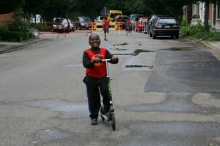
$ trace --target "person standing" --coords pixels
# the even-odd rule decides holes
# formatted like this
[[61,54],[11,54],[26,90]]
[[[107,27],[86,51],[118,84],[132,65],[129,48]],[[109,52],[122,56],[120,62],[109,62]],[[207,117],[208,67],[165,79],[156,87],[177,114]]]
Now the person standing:
[[107,37],[109,32],[109,28],[110,22],[107,18],[106,16],[105,19],[103,21],[104,35],[104,40],[107,41]]
[[109,111],[110,106],[109,101],[110,103],[111,97],[110,92],[108,86],[109,79],[107,76],[106,63],[101,61],[103,59],[112,59],[109,63],[113,64],[117,64],[119,59],[117,58],[119,57],[114,56],[105,48],[100,48],[100,37],[96,34],[91,34],[89,38],[89,43],[91,46],[91,48],[84,51],[83,56],[83,65],[86,69],[86,75],[83,81],[86,85],[89,109],[91,121],[91,125],[97,125],[98,123],[97,118],[98,120],[98,116],[100,109],[101,104],[100,95],[101,94],[103,98],[104,111],[101,113],[103,114]]

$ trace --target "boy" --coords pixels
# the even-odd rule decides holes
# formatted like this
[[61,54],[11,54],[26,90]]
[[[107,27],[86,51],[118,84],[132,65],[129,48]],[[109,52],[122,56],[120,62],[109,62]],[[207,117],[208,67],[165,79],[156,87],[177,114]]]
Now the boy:
[[107,18],[106,16],[102,23],[103,24],[104,32],[104,40],[108,41],[107,40],[107,37],[109,32],[109,28],[110,22]]
[[106,77],[107,73],[106,68],[106,64],[105,62],[101,62],[102,59],[111,59],[110,63],[115,64],[117,64],[119,59],[111,54],[106,48],[99,48],[101,41],[100,42],[100,37],[96,34],[91,34],[89,38],[89,43],[91,46],[91,48],[84,51],[83,56],[83,64],[86,69],[86,76],[83,81],[86,85],[87,90],[88,102],[89,109],[91,121],[91,125],[97,125],[98,123],[97,118],[98,120],[98,115],[100,108],[101,104],[100,97],[100,92],[103,98],[103,103],[105,111],[105,112],[109,111],[109,102],[111,98],[108,88],[108,83],[109,79],[110,78]]

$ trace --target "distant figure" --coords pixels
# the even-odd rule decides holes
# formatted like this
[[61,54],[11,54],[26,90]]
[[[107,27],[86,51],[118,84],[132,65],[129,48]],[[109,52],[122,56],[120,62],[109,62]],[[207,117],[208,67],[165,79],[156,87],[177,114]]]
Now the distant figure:
[[131,31],[132,27],[131,28],[131,24],[129,20],[127,20],[126,23],[126,31]]
[[107,37],[109,32],[109,28],[110,22],[107,18],[106,16],[102,23],[103,24],[104,32],[104,40],[107,41]]

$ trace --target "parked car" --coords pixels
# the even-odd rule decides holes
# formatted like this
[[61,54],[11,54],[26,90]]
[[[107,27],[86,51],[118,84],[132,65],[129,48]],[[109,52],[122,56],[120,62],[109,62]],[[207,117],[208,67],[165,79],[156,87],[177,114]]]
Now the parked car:
[[135,30],[139,32],[141,31],[145,31],[146,33],[146,25],[148,18],[149,17],[140,17],[138,21],[136,23]]
[[88,17],[86,16],[79,16],[81,17],[77,17],[75,21],[75,29],[81,29],[79,30],[84,29],[89,29],[89,23],[93,21]]
[[178,23],[174,17],[158,16],[156,17],[155,17],[152,21],[150,25],[150,37],[153,37],[154,40],[156,37],[157,36],[171,36],[173,39],[174,35],[177,40],[179,37],[179,27]]
[[94,22],[102,22],[103,20],[103,16],[97,16],[94,20]]
[[114,21],[122,22],[122,29],[125,29],[126,27],[126,23],[128,20],[128,16],[126,15],[116,15],[114,19]]
[[67,32],[74,31],[75,30],[73,24],[70,19],[64,18],[54,18],[53,24],[52,27],[52,31],[60,31],[58,32],[63,31],[65,30]]
[[158,15],[152,14],[154,15],[150,15],[150,17],[148,19],[146,24],[147,34],[150,35],[150,24],[153,24],[151,23],[154,18],[158,16],[158,17],[161,16],[165,16],[163,15]]
[[123,21],[121,20],[127,18],[128,20],[128,16],[126,15],[117,15],[114,17],[114,21]]
[[131,28],[129,29],[134,29],[135,27],[136,22],[137,22],[140,17],[144,17],[144,15],[142,14],[133,14],[129,15],[129,20],[131,24]]

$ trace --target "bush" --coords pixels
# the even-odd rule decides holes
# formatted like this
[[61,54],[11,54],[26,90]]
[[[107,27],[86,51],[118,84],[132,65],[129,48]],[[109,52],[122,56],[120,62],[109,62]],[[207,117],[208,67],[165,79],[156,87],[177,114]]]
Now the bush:
[[27,22],[25,21],[12,21],[14,22],[10,22],[8,23],[9,31],[29,31],[29,26]]
[[186,18],[182,18],[181,27],[189,27],[189,24]]
[[209,41],[220,41],[220,33],[218,32],[199,32],[193,36],[192,37],[200,40]]
[[0,36],[2,41],[6,41],[19,42],[26,40],[28,40],[32,35],[32,33],[28,31],[0,31]]
[[9,29],[8,28],[8,24],[6,22],[2,22],[1,24],[0,22],[0,31],[8,31]]
[[36,25],[36,29],[39,31],[51,31],[52,30],[52,26],[46,23],[37,23]]
[[200,32],[204,32],[204,25],[203,27],[202,23],[200,19],[197,19],[197,24],[193,25],[190,25],[190,35],[195,35],[195,34]]

